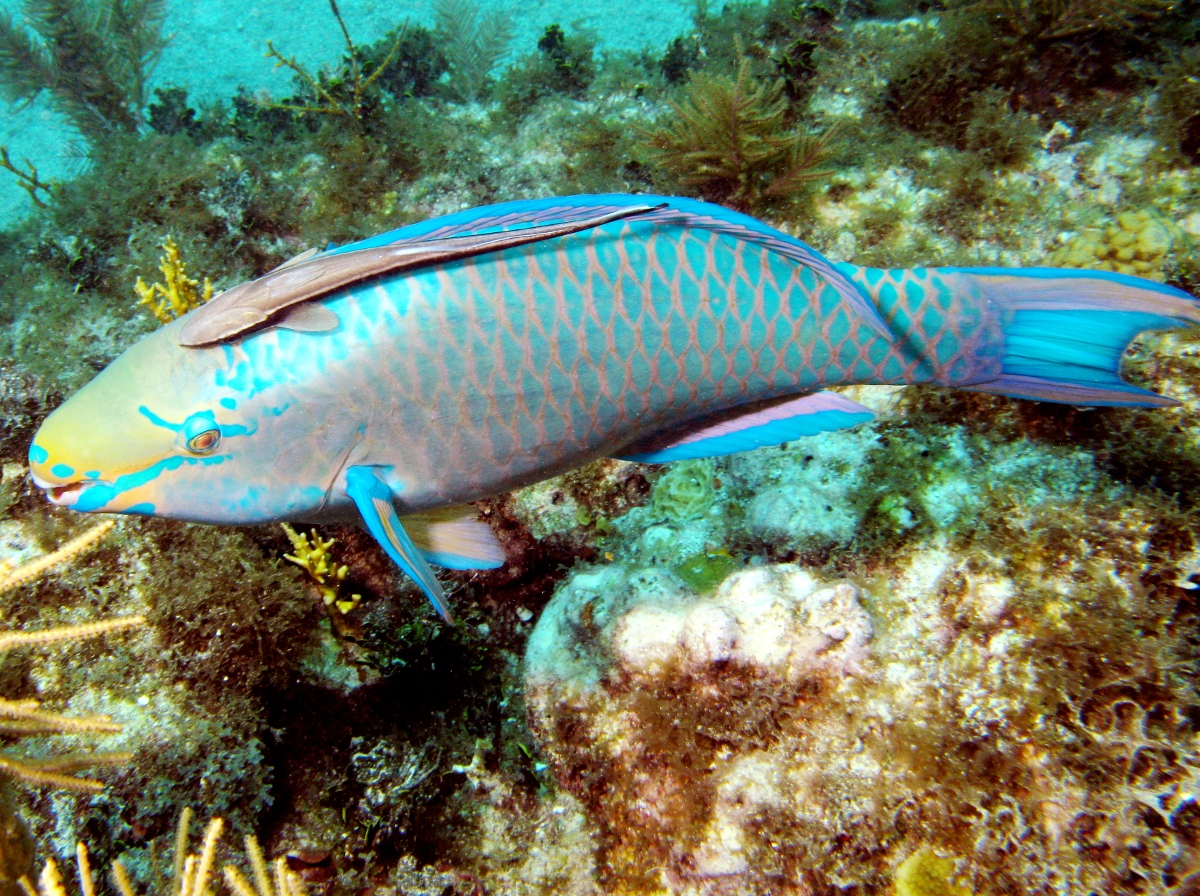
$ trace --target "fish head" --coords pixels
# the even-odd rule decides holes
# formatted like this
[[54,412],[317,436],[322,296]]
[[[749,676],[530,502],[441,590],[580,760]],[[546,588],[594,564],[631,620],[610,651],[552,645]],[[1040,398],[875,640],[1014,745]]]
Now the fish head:
[[28,452],[32,476],[53,503],[79,511],[120,512],[216,523],[253,523],[281,517],[263,495],[269,478],[271,438],[254,438],[260,428],[255,403],[230,385],[230,369],[235,363],[233,347],[221,345],[203,348],[182,347],[178,340],[185,318],[161,328],[139,341],[45,419]]

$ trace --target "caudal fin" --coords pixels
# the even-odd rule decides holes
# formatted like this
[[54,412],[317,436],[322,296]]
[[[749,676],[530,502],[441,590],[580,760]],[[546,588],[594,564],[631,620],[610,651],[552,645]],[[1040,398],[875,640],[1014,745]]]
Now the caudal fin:
[[1001,316],[1005,346],[999,379],[963,388],[1008,396],[1083,405],[1134,406],[1174,406],[1178,402],[1127,383],[1120,375],[1121,358],[1130,341],[1140,332],[1200,324],[1200,302],[1181,290],[1133,276],[1099,271],[1052,269],[955,268],[949,270],[973,276]]

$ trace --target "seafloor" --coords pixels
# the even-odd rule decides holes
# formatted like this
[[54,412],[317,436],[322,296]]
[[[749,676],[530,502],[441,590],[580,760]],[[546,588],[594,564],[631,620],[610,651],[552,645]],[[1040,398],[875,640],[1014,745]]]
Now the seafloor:
[[[13,154],[5,171],[32,195],[29,214],[0,237],[0,606],[5,630],[0,671],[0,889],[8,896],[54,856],[76,893],[75,843],[86,842],[99,892],[239,893],[226,865],[244,868],[246,893],[400,894],[1192,894],[1200,892],[1200,516],[1200,334],[1181,331],[1139,338],[1124,359],[1127,377],[1180,401],[1174,410],[1084,409],[920,388],[853,387],[853,396],[878,411],[876,423],[731,457],[658,467],[608,461],[479,505],[510,556],[497,572],[444,574],[461,622],[448,628],[361,531],[324,527],[347,580],[325,592],[285,556],[294,545],[279,527],[233,530],[127,517],[82,549],[69,543],[98,522],[50,507],[28,478],[24,452],[41,417],[157,322],[134,288],[154,282],[169,237],[193,278],[227,288],[302,251],[490,201],[580,192],[639,191],[695,195],[755,214],[839,259],[876,265],[1049,265],[1127,271],[1196,291],[1200,279],[1200,17],[1193,4],[1151,0],[776,0],[767,5],[697,5],[691,32],[640,52],[597,49],[596,37],[548,22],[534,49],[505,58],[496,23],[462,0],[440,3],[432,30],[416,26],[327,59],[297,59],[290,95],[237,94],[216,105],[190,103],[185,89],[147,93],[137,67],[154,55],[158,5],[125,0],[122,24],[87,0],[38,0],[0,29],[0,85],[13,100],[37,93],[80,129],[86,165],[73,179],[50,182]],[[227,823],[206,885],[204,861],[176,865],[212,816]],[[52,642],[25,634],[137,616],[121,631],[68,630]],[[257,869],[249,833],[280,863],[277,884]],[[192,842],[180,850],[173,834],[185,806],[196,812]],[[66,544],[68,557],[44,571],[28,564]],[[292,53],[283,23],[273,38],[283,60]],[[129,884],[103,873],[118,859]]]

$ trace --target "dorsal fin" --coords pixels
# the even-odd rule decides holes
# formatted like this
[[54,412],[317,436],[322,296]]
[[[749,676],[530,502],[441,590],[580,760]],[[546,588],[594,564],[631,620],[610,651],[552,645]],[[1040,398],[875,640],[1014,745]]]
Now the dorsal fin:
[[499,232],[477,233],[440,239],[404,240],[383,246],[328,253],[292,265],[286,264],[257,279],[223,292],[195,311],[180,332],[179,344],[186,347],[198,347],[227,341],[263,326],[290,307],[381,276],[420,267],[438,264],[589,230],[617,220],[654,211],[656,206],[638,205],[573,222],[527,227]]
[[688,198],[651,195],[593,194],[530,200],[517,200],[468,210],[406,226],[364,241],[361,246],[380,246],[402,240],[447,238],[484,230],[523,226],[569,223],[612,212],[638,203],[654,207],[638,218],[640,222],[670,224],[713,231],[758,244],[812,270],[833,287],[869,328],[890,343],[896,338],[867,292],[852,280],[852,267],[832,262],[811,246],[752,217],[715,205]]

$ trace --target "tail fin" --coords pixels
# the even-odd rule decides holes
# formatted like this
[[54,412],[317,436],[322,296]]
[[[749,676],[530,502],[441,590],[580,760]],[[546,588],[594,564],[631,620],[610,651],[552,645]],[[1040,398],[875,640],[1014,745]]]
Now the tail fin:
[[943,269],[973,276],[1001,316],[1005,339],[1000,378],[964,388],[1014,397],[1083,405],[1174,407],[1178,402],[1124,382],[1120,373],[1121,358],[1130,341],[1142,331],[1174,328],[1200,323],[1200,302],[1181,290],[1133,276],[1099,271],[1052,269],[953,268]]

